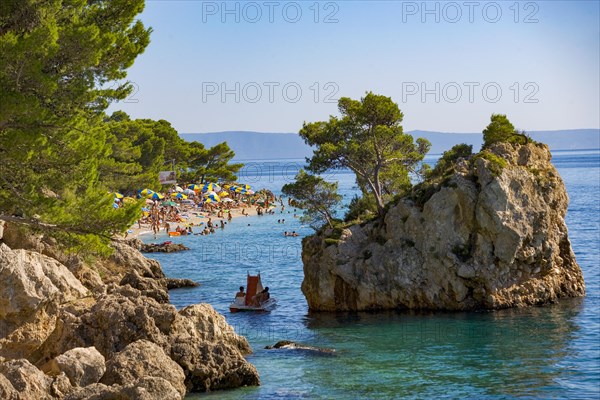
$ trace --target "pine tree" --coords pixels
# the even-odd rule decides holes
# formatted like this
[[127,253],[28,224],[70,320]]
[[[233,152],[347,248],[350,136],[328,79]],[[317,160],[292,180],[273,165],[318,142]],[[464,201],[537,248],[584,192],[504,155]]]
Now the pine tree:
[[103,111],[111,101],[123,99],[132,91],[130,83],[107,85],[126,78],[126,70],[149,43],[150,30],[134,19],[143,9],[143,0],[46,0],[4,0],[0,9],[0,91],[2,95],[0,110],[0,219],[15,221],[57,237],[72,246],[101,249],[113,233],[124,231],[135,219],[139,208],[136,203],[118,210],[112,208],[113,198],[99,180],[98,166],[111,150],[107,140],[107,132],[102,122]]

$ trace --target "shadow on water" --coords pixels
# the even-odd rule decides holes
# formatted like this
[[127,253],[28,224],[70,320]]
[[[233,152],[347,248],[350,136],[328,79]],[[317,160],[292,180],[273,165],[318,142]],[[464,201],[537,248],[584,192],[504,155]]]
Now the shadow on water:
[[[344,396],[437,397],[441,396],[494,397],[519,396],[552,397],[553,388],[558,388],[558,381],[570,373],[568,358],[582,358],[570,348],[570,342],[578,335],[579,327],[576,320],[583,307],[583,299],[572,299],[548,307],[465,313],[431,313],[398,311],[370,313],[317,313],[306,315],[305,322],[307,328],[316,332],[320,343],[336,348],[339,359],[331,360],[330,364],[306,370],[306,381],[328,377],[330,396]],[[590,395],[595,390],[589,387]]]

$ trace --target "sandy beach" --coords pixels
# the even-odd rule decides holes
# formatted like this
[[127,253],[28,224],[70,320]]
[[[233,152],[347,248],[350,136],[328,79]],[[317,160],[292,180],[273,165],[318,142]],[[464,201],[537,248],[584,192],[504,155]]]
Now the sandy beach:
[[[177,226],[184,227],[192,226],[194,233],[198,233],[203,229],[206,222],[207,222],[210,217],[215,226],[219,226],[222,219],[227,224],[227,213],[224,213],[225,218],[217,218],[217,211],[210,212],[202,211],[196,208],[182,207],[181,208],[180,216],[184,219],[182,222],[174,222],[168,221],[170,227],[170,231],[175,231]],[[127,238],[138,237],[142,236],[153,235],[151,224],[142,223],[140,228],[136,222],[134,225],[129,228]],[[236,219],[244,216],[242,213],[243,207],[241,208],[231,208],[232,219]],[[248,216],[252,216],[257,215],[256,207],[246,207],[245,210]],[[166,232],[163,224],[158,235],[162,235],[166,236]]]

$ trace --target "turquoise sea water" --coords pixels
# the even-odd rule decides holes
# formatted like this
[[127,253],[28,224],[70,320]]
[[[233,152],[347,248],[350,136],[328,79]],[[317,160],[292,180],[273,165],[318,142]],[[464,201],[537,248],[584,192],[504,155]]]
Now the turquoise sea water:
[[[193,250],[172,254],[153,254],[169,276],[190,278],[202,282],[199,288],[171,290],[171,301],[178,307],[200,302],[211,303],[237,331],[247,337],[255,352],[247,358],[259,369],[261,386],[214,393],[192,395],[188,398],[251,399],[278,398],[334,399],[397,398],[600,398],[600,151],[555,152],[553,160],[565,182],[570,198],[567,223],[572,244],[586,281],[587,295],[584,299],[570,299],[551,306],[492,312],[462,313],[412,313],[408,312],[309,314],[300,287],[303,277],[300,254],[302,237],[313,232],[293,217],[293,209],[271,216],[236,218],[225,230],[214,235],[175,238]],[[245,283],[247,271],[255,273],[259,271],[279,305],[270,313],[229,313],[228,306],[238,287]],[[292,179],[300,165],[299,161],[262,161],[248,164],[239,178],[257,188],[266,187],[278,193],[281,186]],[[287,350],[265,350],[265,346],[284,339],[337,350],[334,356]],[[346,202],[356,193],[353,174],[336,171],[329,176],[329,180],[338,180]],[[283,237],[285,230],[300,232],[300,237]],[[276,222],[285,217],[285,226]]]

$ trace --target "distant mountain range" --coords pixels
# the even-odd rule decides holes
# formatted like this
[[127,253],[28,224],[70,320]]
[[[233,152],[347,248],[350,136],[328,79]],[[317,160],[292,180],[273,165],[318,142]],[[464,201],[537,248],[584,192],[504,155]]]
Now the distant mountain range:
[[[296,133],[271,133],[244,131],[227,131],[225,132],[201,133],[189,133],[180,135],[185,141],[198,141],[209,147],[225,141],[236,153],[236,160],[298,159],[312,156],[312,151]],[[600,129],[575,129],[573,130],[539,131],[527,132],[534,140],[548,144],[551,150],[567,150],[600,149]],[[414,137],[424,137],[433,144],[429,154],[440,154],[455,145],[461,143],[472,144],[474,151],[478,151],[482,143],[482,133],[449,133],[414,130],[409,132]]]

